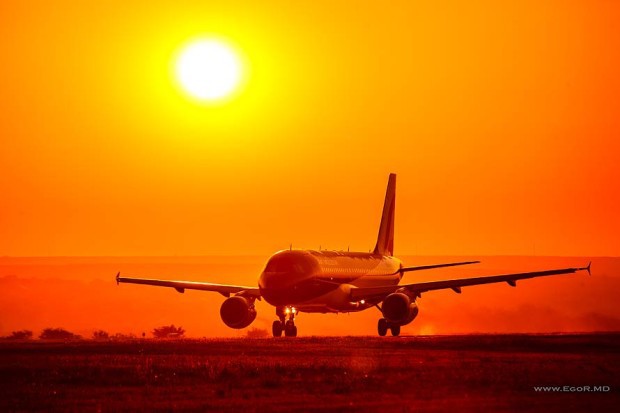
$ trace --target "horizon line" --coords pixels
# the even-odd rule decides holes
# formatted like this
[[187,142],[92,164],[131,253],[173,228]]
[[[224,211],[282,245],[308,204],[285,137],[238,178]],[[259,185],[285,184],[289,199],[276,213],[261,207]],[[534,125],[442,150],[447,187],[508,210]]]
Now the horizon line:
[[[267,255],[254,253],[252,254],[214,253],[216,254],[191,255],[0,255],[0,259],[14,258],[18,259],[27,258],[120,258],[197,258],[220,257],[270,257],[272,254]],[[532,255],[524,254],[420,254],[404,253],[402,254],[394,255],[394,257],[486,257],[508,257],[512,258],[525,257],[556,258],[620,258],[620,255],[563,255],[553,254],[549,255],[539,254]],[[320,251],[339,252],[348,252],[343,250],[338,250],[324,249]],[[350,251],[353,252],[361,252],[359,251]]]

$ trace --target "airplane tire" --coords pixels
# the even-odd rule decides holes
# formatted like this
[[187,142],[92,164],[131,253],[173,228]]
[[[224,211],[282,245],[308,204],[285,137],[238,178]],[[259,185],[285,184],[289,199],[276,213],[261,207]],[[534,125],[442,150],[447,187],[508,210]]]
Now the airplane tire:
[[288,321],[287,321],[285,325],[284,332],[286,337],[295,337],[297,333],[297,329],[293,322],[290,320]]
[[387,334],[388,326],[387,320],[383,318],[382,318],[378,320],[378,332],[379,336],[384,336]]
[[272,325],[272,332],[274,337],[281,337],[283,329],[282,324],[279,320],[275,320]]
[[399,336],[400,332],[400,325],[391,325],[390,328],[392,336]]

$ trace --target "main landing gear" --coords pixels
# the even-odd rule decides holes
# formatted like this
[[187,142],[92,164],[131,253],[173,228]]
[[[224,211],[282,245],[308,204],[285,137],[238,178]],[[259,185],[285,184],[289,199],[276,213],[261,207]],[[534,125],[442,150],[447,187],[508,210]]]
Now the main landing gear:
[[392,336],[398,336],[400,333],[400,325],[395,324],[388,322],[385,318],[381,318],[378,322],[378,332],[379,336],[384,336],[387,334],[387,330],[390,329]]
[[278,316],[279,320],[274,321],[272,325],[272,332],[274,337],[280,337],[283,331],[286,337],[297,337],[297,328],[294,323],[294,318],[297,313],[297,309],[293,307],[277,307],[276,310],[276,315]]

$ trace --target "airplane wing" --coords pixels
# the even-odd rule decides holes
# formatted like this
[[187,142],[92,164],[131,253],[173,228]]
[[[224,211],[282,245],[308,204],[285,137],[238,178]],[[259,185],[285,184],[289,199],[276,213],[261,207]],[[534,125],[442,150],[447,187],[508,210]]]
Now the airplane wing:
[[217,292],[228,298],[231,294],[237,294],[260,299],[260,290],[256,287],[229,285],[201,282],[164,280],[122,277],[121,277],[119,272],[116,276],[116,280],[117,284],[122,283],[128,283],[148,285],[174,288],[176,290],[180,293],[184,293],[185,289],[188,289]]
[[480,263],[480,261],[465,261],[467,262],[446,263],[442,264],[426,265],[422,266],[406,267],[401,268],[399,272],[406,272],[423,270],[455,266],[474,264]]
[[415,283],[411,284],[376,287],[369,287],[353,288],[350,293],[352,301],[358,301],[364,299],[369,301],[374,300],[382,300],[388,295],[399,290],[404,290],[415,295],[420,296],[424,292],[445,289],[451,289],[457,293],[461,293],[461,287],[493,283],[506,282],[512,287],[516,287],[516,281],[519,280],[539,277],[573,273],[585,270],[590,274],[590,270],[591,262],[585,267],[560,269],[510,274],[458,279],[435,281]]

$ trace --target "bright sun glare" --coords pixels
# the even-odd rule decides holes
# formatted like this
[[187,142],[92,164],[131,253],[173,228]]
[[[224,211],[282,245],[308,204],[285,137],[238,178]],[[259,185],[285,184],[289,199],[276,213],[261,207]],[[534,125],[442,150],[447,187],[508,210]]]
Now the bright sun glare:
[[239,85],[242,77],[242,66],[240,60],[231,47],[218,40],[198,40],[185,47],[181,52],[176,63],[176,76],[179,83],[186,92],[197,99],[205,101],[216,101],[230,96]]

